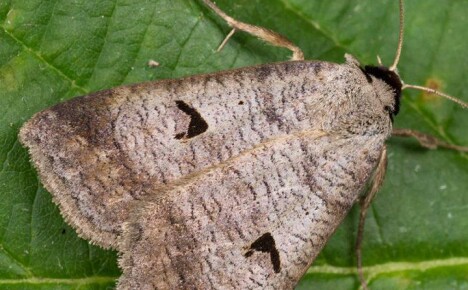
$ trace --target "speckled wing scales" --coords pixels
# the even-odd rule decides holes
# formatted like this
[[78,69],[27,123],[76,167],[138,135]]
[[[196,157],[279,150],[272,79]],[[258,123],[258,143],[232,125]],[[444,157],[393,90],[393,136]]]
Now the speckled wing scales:
[[360,81],[364,86],[368,85],[364,75],[355,67],[322,62],[305,61],[271,64],[179,79],[153,82],[121,87],[84,96],[57,105],[37,114],[22,127],[19,140],[26,146],[46,188],[51,192],[63,215],[81,236],[101,246],[116,248],[122,222],[128,218],[128,202],[140,199],[160,186],[224,161],[269,139],[294,132],[334,126],[336,110],[341,109],[349,97],[345,95],[348,83]]
[[383,147],[383,135],[344,137],[317,130],[278,136],[200,173],[168,185],[156,194],[148,195],[143,206],[135,207],[130,222],[125,224],[120,263],[123,273],[117,289],[291,289],[305,272],[358,197],[374,169]]

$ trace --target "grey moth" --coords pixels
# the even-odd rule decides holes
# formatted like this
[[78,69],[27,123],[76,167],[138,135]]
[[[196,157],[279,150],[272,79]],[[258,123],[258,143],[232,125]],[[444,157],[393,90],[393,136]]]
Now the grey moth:
[[344,65],[321,61],[296,61],[261,65],[229,71],[120,87],[74,99],[38,113],[22,129],[20,139],[29,149],[45,187],[51,192],[63,215],[81,236],[101,246],[117,249],[122,255],[120,265],[124,272],[119,282],[120,289],[227,288],[292,288],[305,272],[355,202],[378,172],[379,164],[385,163],[385,142],[392,133],[393,118],[398,114],[401,90],[404,86],[395,71],[375,66],[364,67],[353,56],[347,56]]

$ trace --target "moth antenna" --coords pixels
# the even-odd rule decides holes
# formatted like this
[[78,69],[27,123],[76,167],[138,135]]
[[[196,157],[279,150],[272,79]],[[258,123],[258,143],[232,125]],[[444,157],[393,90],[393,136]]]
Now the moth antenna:
[[399,26],[400,24],[399,36],[398,45],[396,55],[393,63],[390,67],[389,70],[391,71],[395,71],[399,62],[399,60],[401,55],[403,43],[404,25],[404,7],[403,0],[399,0],[399,9],[400,21]]
[[[415,85],[403,84],[402,90],[407,89],[414,89],[434,94],[445,98],[454,102],[458,104],[464,108],[468,108],[468,103],[465,102],[459,99],[444,93],[431,88]],[[404,7],[403,0],[399,0],[400,27],[399,36],[398,46],[396,55],[394,61],[393,65],[388,69],[391,71],[395,71],[399,61],[402,49],[403,43],[404,19]]]
[[460,105],[464,108],[468,108],[468,103],[465,102],[452,96],[446,94],[431,88],[415,85],[411,85],[405,84],[402,86],[402,90],[407,89],[414,89],[430,93],[443,97],[452,101]]

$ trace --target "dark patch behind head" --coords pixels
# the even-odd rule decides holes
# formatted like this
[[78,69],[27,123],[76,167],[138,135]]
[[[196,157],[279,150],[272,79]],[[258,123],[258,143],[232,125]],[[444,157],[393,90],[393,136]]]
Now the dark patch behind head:
[[393,111],[390,113],[393,115],[397,115],[400,109],[400,103],[402,87],[402,83],[400,77],[394,72],[383,66],[365,66],[364,71],[368,74],[373,76],[383,81],[387,84],[393,89],[394,93],[394,99],[395,101]]

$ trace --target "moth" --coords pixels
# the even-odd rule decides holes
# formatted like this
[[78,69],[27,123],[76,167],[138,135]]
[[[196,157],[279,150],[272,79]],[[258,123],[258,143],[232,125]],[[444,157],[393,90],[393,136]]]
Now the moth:
[[[120,265],[123,271],[118,289],[163,289],[186,288],[215,289],[292,288],[308,268],[353,205],[360,200],[363,207],[362,215],[382,183],[386,164],[385,142],[393,132],[393,120],[398,113],[402,89],[416,87],[403,84],[396,70],[402,43],[402,31],[397,56],[392,66],[363,66],[349,54],[344,64],[304,60],[302,51],[282,36],[268,30],[237,21],[224,13],[211,2],[203,1],[235,30],[245,31],[274,45],[286,47],[293,52],[292,61],[264,65],[178,79],[124,86],[73,99],[36,114],[20,131],[20,140],[27,147],[44,185],[52,194],[64,217],[82,237],[102,247],[117,249],[121,254]],[[414,131],[394,131],[398,134],[416,137],[426,146],[451,146]]]

